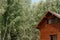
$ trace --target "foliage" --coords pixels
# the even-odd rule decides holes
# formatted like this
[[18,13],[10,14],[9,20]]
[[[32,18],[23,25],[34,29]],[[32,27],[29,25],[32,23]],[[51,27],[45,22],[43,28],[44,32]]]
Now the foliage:
[[39,38],[38,33],[39,35],[37,28],[36,30],[35,26],[38,22],[38,20],[40,20],[44,14],[45,11],[50,10],[54,11],[58,13],[60,13],[59,8],[60,10],[60,1],[58,0],[46,0],[46,2],[44,2],[42,1],[37,4],[33,4],[31,8],[31,0],[1,0],[0,3],[0,28],[1,40],[38,40],[39,39],[38,36]]
[[32,28],[33,24],[34,23],[30,23],[33,22],[31,16],[32,18],[31,13],[30,11],[32,11],[28,9],[30,9],[30,1],[28,0],[23,1],[25,0],[5,0],[5,4],[4,1],[4,0],[3,1],[1,4],[3,3],[5,5],[2,5],[3,9],[3,10],[0,11],[5,11],[1,13],[1,17],[0,20],[1,18],[0,24],[1,22],[1,40],[31,40],[34,36],[33,37],[34,33],[31,33],[35,31],[31,31],[36,29]]

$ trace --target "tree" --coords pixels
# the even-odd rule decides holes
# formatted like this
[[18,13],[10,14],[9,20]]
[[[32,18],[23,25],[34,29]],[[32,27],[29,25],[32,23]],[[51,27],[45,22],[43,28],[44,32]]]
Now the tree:
[[[18,37],[20,40],[20,33],[22,32],[19,32],[23,30],[18,29],[22,26],[20,25],[23,25],[24,20],[23,19],[21,20],[22,17],[26,15],[23,14],[27,13],[24,11],[26,10],[25,6],[28,7],[27,4],[28,3],[27,0],[24,1],[25,0],[7,0],[7,6],[5,10],[4,14],[2,14],[2,20],[1,24],[2,22],[1,31],[1,40],[17,40]],[[27,3],[24,2],[26,1]]]

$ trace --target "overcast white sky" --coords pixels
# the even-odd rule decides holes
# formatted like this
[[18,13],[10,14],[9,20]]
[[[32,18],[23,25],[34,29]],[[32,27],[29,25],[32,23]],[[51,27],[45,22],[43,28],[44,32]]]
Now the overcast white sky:
[[32,3],[37,3],[41,0],[32,0]]
[[39,0],[32,0],[32,3],[41,1]]
[[[32,3],[37,3],[41,1],[41,0],[32,0]],[[44,1],[46,0],[43,0]]]

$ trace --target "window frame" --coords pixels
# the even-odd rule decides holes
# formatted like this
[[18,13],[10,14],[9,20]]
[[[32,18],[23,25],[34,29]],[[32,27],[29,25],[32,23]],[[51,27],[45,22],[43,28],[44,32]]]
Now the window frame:
[[56,17],[54,17],[49,19],[47,18],[46,20],[48,25],[49,24],[50,24],[58,22],[58,18]]
[[[50,40],[57,40],[57,36],[55,33],[54,35],[50,35]],[[54,39],[55,37],[56,39]]]

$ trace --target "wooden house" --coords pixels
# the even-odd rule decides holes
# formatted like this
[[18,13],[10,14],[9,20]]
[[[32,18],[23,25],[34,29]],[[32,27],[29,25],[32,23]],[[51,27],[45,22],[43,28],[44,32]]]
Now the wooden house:
[[40,40],[60,40],[60,15],[52,11],[47,11],[43,17],[39,22],[36,27],[38,30],[39,28],[39,32]]

